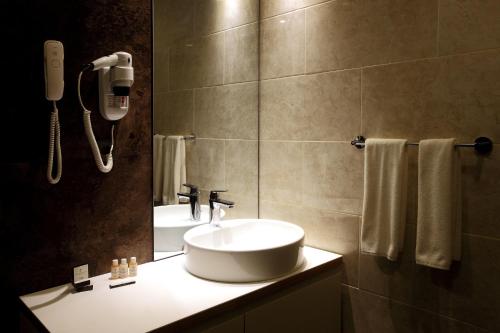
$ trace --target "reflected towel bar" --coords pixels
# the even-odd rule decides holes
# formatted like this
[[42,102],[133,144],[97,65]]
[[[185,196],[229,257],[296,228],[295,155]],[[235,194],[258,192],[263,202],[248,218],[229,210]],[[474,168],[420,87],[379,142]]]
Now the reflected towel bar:
[[[478,154],[489,154],[493,148],[493,144],[492,140],[486,137],[477,137],[474,143],[468,144],[456,144],[455,147],[465,147],[474,148]],[[351,145],[355,146],[356,148],[360,149],[364,148],[366,139],[362,136],[358,136],[353,140],[351,141]],[[408,143],[408,145],[413,146],[418,146],[418,143]]]
[[183,139],[187,141],[192,140],[196,140],[196,136],[194,135],[185,135],[187,136],[183,136]]

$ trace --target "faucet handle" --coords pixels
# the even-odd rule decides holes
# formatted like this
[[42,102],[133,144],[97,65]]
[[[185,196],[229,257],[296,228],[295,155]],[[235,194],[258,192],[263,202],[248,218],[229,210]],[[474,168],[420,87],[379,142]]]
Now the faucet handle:
[[220,193],[227,192],[227,190],[211,190],[210,193],[209,203],[211,208],[213,209],[214,206],[213,205],[214,202],[221,204],[228,208],[230,208],[234,207],[234,202],[227,200],[220,199],[218,195]]
[[212,200],[218,200],[219,198],[218,194],[221,193],[227,192],[227,190],[212,190],[210,191],[210,195],[209,199]]
[[182,185],[190,189],[190,194],[198,194],[198,187],[194,185],[190,184],[186,184],[188,183]]

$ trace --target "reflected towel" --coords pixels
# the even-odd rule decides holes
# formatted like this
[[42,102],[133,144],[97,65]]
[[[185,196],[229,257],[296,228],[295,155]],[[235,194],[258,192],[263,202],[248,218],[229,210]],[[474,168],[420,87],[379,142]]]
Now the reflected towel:
[[420,140],[419,149],[418,195],[417,231],[416,250],[416,260],[418,264],[440,269],[449,270],[452,260],[460,260],[461,252],[461,175],[459,153],[455,146],[455,139]]
[[165,136],[157,134],[155,134],[153,140],[153,198],[156,203],[162,200],[163,179],[164,169],[164,154]]
[[177,193],[184,191],[183,184],[186,183],[186,164],[185,141],[183,136],[168,136],[166,140],[164,149],[165,161],[163,183],[162,204],[179,204]]
[[407,140],[399,139],[367,139],[365,145],[364,184],[364,194],[361,237],[361,251],[370,254],[384,256],[388,259],[395,261],[403,247],[406,218],[407,182],[408,163],[407,158]]

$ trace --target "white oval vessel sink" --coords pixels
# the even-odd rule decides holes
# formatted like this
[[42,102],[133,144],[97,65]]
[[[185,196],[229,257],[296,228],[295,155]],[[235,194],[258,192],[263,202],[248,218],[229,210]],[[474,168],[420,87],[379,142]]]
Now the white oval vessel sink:
[[221,221],[218,227],[208,223],[189,230],[184,236],[185,246],[184,250],[186,255],[185,265],[187,270],[194,275],[207,279],[224,282],[248,282],[272,279],[287,274],[302,264],[303,259],[302,252],[304,237],[304,232],[301,227],[287,222],[264,219],[237,219]]
[[[181,251],[184,244],[183,235],[184,237],[185,232],[194,227],[208,223],[209,219],[209,205],[201,205],[201,216],[200,221],[193,221],[190,217],[190,204],[179,204],[177,205],[172,205],[158,206],[154,207],[154,251],[158,252]],[[225,212],[221,209],[221,216],[224,216]]]

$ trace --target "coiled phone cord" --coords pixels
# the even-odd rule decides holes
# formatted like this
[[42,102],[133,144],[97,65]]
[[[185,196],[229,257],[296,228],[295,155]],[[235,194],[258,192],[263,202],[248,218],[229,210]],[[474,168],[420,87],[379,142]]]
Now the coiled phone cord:
[[[50,123],[49,149],[48,157],[47,170],[47,178],[50,184],[56,184],[60,181],[62,173],[62,157],[60,141],[60,127],[58,115],[58,110],[56,105],[56,101],[53,101],[53,110],[51,114]],[[56,175],[57,176],[53,177],[53,167],[54,151],[58,152],[56,156],[57,160],[57,168]]]
[[78,91],[78,98],[81,106],[83,110],[83,119],[85,131],[88,140],[91,147],[94,159],[98,168],[100,172],[106,173],[110,172],[113,166],[113,160],[112,153],[114,145],[114,124],[112,125],[111,132],[111,146],[108,154],[106,154],[106,161],[104,164],[101,154],[100,150],[95,138],[92,127],[91,118],[91,110],[86,109],[82,101],[80,89],[81,77],[85,70],[85,69],[80,72],[78,79],[78,83],[77,87]]

